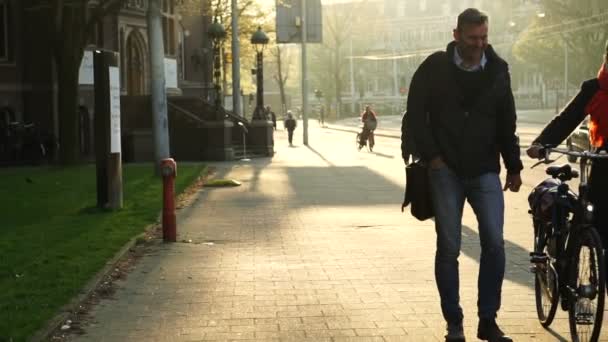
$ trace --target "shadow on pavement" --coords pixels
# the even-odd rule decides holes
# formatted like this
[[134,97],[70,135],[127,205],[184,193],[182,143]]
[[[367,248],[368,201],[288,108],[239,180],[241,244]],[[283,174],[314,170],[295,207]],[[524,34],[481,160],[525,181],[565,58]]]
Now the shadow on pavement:
[[394,159],[395,158],[394,155],[389,155],[378,152],[371,152],[372,154],[382,157],[390,159]]
[[[330,167],[290,167],[285,169],[291,186],[300,206],[306,206],[313,205],[334,207],[353,206],[394,205],[396,212],[402,200],[403,194],[403,189],[367,167],[359,166],[334,166]],[[328,164],[330,162],[323,158]]]
[[326,159],[324,155],[323,155],[315,149],[309,145],[307,146],[306,147],[314,153],[330,166],[333,167],[335,167],[335,165],[327,159]]
[[[528,287],[532,289],[534,288],[533,277],[529,270],[529,251],[522,247],[505,239],[505,250],[507,262],[505,279]],[[479,263],[481,250],[480,245],[480,240],[478,232],[467,226],[463,225],[462,228],[462,241],[461,252]]]

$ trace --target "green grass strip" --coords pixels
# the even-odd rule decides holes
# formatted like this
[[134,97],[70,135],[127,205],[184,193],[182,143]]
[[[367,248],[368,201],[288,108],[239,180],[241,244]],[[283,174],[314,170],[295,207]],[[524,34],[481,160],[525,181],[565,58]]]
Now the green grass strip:
[[[95,165],[78,166],[66,168],[50,167],[0,169],[0,250],[0,341],[8,340],[23,341],[41,327],[87,283],[122,246],[156,220],[162,205],[162,180],[154,175],[151,163],[123,166],[123,182],[124,208],[117,211],[98,210],[96,206]],[[180,193],[200,175],[205,168],[203,164],[179,164],[176,182],[176,193]]]

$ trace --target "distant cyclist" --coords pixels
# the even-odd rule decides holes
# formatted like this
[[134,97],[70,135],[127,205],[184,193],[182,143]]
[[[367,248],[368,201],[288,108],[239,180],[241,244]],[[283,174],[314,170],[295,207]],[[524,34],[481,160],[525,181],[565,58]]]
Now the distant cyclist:
[[360,133],[359,149],[366,145],[366,144],[369,139],[369,146],[370,152],[373,148],[375,143],[373,133],[377,126],[377,114],[371,109],[370,105],[366,105],[364,110],[361,114],[361,121],[363,124],[363,128],[361,134]]

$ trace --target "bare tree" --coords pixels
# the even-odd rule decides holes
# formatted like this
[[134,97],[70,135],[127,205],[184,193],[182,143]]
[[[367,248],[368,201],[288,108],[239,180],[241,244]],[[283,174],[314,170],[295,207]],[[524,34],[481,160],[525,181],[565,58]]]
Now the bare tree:
[[285,113],[287,109],[286,94],[285,87],[290,75],[289,61],[291,56],[287,52],[284,48],[277,44],[273,54],[276,60],[277,72],[273,77],[277,84],[279,88],[282,108],[282,112]]
[[[323,43],[316,49],[315,54],[318,61],[317,65],[313,68],[317,81],[320,85],[331,84],[333,89],[325,93],[333,95],[325,97],[328,102],[333,96],[336,103],[336,114],[340,116],[342,104],[341,94],[345,78],[345,71],[346,63],[343,62],[345,55],[344,51],[346,43],[348,42],[352,33],[352,23],[355,16],[365,1],[353,5],[352,3],[347,4],[339,4],[324,7],[324,30],[323,34],[324,38]],[[328,79],[328,75],[331,75],[331,79]]]

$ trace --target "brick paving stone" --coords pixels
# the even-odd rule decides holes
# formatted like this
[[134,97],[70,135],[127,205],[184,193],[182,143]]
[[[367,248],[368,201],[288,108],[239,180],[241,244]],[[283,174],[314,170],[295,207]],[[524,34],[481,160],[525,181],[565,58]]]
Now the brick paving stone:
[[[243,186],[232,188],[203,188],[192,206],[178,213],[178,240],[191,239],[193,243],[159,244],[140,260],[132,273],[118,283],[114,296],[94,307],[91,314],[94,324],[85,327],[85,335],[69,337],[73,341],[314,341],[343,342],[442,341],[446,331],[433,274],[435,235],[432,221],[420,222],[398,210],[403,194],[403,164],[400,158],[399,139],[378,137],[376,153],[357,152],[352,143],[354,134],[311,128],[311,147],[287,147],[284,130],[275,132],[276,154],[273,159],[255,159],[250,162],[213,163],[218,177],[240,180]],[[567,314],[560,310],[552,327],[554,334],[542,328],[536,318],[532,276],[528,270],[528,254],[532,241],[530,220],[527,213],[527,193],[537,180],[524,171],[524,188],[519,194],[507,193],[505,237],[507,264],[499,322],[518,341],[544,341],[569,340]],[[461,299],[465,314],[465,332],[469,340],[476,340],[477,277],[480,249],[474,214],[467,206],[464,212],[462,247],[460,259]],[[601,340],[608,341],[608,329],[604,329]]]

